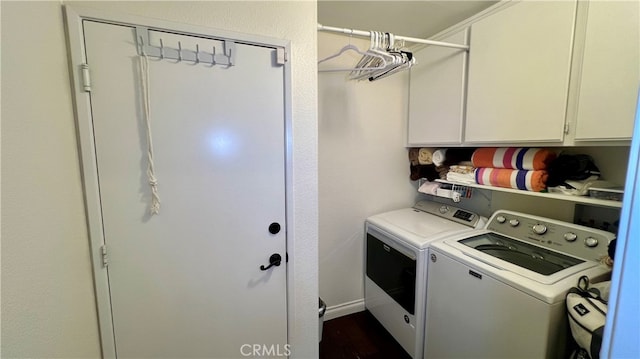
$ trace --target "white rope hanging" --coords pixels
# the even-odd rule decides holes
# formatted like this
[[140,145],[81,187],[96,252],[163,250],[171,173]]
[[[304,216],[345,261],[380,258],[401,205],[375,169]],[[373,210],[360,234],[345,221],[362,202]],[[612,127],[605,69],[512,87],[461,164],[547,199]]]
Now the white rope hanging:
[[160,204],[160,199],[158,193],[158,183],[154,173],[153,147],[150,118],[151,115],[149,89],[149,61],[147,55],[143,53],[140,57],[140,74],[143,99],[144,121],[145,119],[147,134],[147,156],[148,160],[147,175],[152,194],[150,212],[153,216],[159,214]]

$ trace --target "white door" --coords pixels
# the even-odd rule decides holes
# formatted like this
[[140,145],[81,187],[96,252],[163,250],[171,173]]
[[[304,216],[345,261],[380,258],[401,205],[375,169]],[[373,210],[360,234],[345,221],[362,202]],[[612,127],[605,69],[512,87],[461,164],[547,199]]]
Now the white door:
[[[286,314],[284,69],[275,63],[275,48],[236,44],[234,67],[165,59],[149,58],[149,102],[155,173],[161,205],[158,215],[150,215],[151,192],[147,172],[147,132],[144,120],[140,70],[135,28],[84,20],[83,25],[86,57],[91,77],[91,108],[104,237],[108,258],[107,267],[116,353],[118,357],[223,358],[241,357],[261,345],[260,353],[270,357],[285,353],[287,336]],[[166,47],[195,50],[196,43],[203,52],[224,51],[222,41],[151,31],[150,41],[157,45],[161,37]],[[281,255],[282,265],[262,270],[272,254]]]

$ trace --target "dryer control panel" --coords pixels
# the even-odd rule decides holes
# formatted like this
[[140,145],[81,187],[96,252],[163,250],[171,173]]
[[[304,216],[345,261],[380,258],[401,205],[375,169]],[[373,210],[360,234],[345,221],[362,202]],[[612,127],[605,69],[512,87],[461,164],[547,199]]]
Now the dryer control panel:
[[482,217],[477,214],[460,208],[440,203],[428,201],[420,201],[415,204],[413,208],[424,212],[444,218],[462,224],[475,228],[483,226],[486,221],[486,217]]
[[511,211],[499,210],[492,215],[485,229],[510,237],[571,255],[585,260],[600,261],[607,253],[609,242],[616,237],[613,233],[575,224],[537,216]]

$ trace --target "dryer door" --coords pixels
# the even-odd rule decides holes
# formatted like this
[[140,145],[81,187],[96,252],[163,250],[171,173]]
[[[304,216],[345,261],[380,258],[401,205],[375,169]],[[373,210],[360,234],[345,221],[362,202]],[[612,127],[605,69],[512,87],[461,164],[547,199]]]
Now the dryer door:
[[366,275],[406,310],[411,314],[415,315],[416,261],[416,257],[412,258],[386,244],[371,234],[367,232]]

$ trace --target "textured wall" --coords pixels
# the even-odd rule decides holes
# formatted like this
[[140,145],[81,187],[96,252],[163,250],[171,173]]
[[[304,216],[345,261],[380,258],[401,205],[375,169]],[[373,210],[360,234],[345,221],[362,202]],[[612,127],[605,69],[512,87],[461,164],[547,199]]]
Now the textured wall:
[[[409,166],[405,144],[408,89],[408,71],[373,82],[344,80],[348,72],[321,72],[318,77],[319,117],[319,180],[320,212],[319,265],[320,295],[329,307],[328,318],[362,308],[363,292],[363,256],[364,220],[370,215],[402,207],[411,207],[416,196],[416,192],[409,179]],[[344,46],[351,43],[364,50],[368,49],[369,41],[326,33],[318,33],[318,58],[322,59],[336,53]],[[318,65],[320,69],[354,66],[361,56],[353,51],[347,51],[343,55]]]
[[51,2],[34,3],[2,2],[2,273],[2,357],[99,357],[100,349],[81,182],[78,158],[61,7],[59,3]]
[[[2,357],[96,357],[100,355],[99,337],[78,157],[61,6],[59,2],[10,2],[2,1],[2,170],[3,174],[2,225]],[[291,201],[294,221],[289,228],[290,279],[296,283],[290,295],[290,340],[294,357],[316,357],[317,347],[317,145],[316,5],[315,1],[293,2],[145,2],[73,2],[72,6],[81,6],[220,29],[287,39],[292,41],[292,60],[293,138],[290,143],[294,154],[292,179],[294,189]]]

